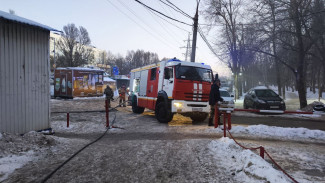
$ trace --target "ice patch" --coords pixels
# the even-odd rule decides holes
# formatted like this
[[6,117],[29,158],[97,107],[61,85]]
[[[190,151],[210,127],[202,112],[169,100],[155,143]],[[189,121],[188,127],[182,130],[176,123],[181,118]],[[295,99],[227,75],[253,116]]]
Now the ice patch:
[[2,158],[0,158],[0,182],[8,178],[8,176],[12,173],[17,169],[20,168],[26,164],[34,159],[33,157],[34,151],[29,151],[24,153],[20,156],[16,155],[12,155]]

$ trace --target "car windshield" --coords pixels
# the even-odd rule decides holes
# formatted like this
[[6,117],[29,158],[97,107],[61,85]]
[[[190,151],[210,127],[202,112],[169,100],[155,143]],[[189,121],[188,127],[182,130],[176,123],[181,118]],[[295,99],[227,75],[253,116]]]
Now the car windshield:
[[210,69],[200,68],[199,67],[185,66],[178,65],[177,67],[176,65],[176,78],[179,79],[187,80],[204,81],[211,82],[212,80],[212,73]]
[[259,97],[274,97],[278,96],[274,91],[267,89],[269,90],[255,90],[256,96]]
[[230,97],[230,94],[226,91],[220,91],[220,96],[223,97]]

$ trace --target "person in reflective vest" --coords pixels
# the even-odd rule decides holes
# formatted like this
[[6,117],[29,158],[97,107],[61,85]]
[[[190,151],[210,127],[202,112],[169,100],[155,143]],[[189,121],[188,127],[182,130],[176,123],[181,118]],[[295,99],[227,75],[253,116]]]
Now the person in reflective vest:
[[[217,74],[213,84],[212,83],[211,88],[209,96],[210,114],[209,118],[209,122],[208,124],[209,126],[213,126],[213,120],[215,113],[215,107],[219,107],[217,106],[218,101],[223,101],[223,99],[220,95],[220,93],[219,89],[221,84],[219,78],[218,80]],[[218,117],[219,125],[221,124],[220,119],[220,114]]]
[[121,106],[126,107],[125,101],[125,97],[127,90],[125,85],[123,84],[121,88],[120,87],[118,91],[119,93],[119,99],[120,97],[119,104]]

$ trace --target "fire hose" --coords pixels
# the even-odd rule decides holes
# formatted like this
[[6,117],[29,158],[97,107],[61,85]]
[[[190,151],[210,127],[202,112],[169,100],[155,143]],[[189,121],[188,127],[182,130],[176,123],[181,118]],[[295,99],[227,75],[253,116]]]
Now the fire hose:
[[[108,131],[110,129],[111,129],[109,126],[104,133],[96,139],[93,141],[89,143],[83,147],[71,156],[65,161],[54,170],[41,181],[43,183],[44,183],[49,179],[61,168],[67,163],[71,160],[82,151],[88,147],[89,146],[100,140],[102,138],[103,138]],[[112,124],[114,124],[116,119],[116,115],[115,114]],[[111,127],[113,128],[115,127]]]

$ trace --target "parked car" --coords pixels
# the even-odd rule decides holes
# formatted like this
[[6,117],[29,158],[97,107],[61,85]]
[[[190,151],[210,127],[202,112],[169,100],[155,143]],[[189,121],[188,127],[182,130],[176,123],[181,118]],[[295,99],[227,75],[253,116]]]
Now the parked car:
[[228,106],[229,107],[234,108],[234,96],[229,94],[229,92],[225,89],[219,89],[220,95],[224,100],[223,104],[233,104]]
[[314,113],[315,111],[320,112],[318,111],[323,112],[325,112],[325,104],[317,104],[319,105],[315,105],[313,108]]
[[258,87],[260,88],[254,88],[252,89],[245,95],[243,105],[244,109],[252,108],[255,109],[276,110],[286,110],[286,106],[285,103],[282,98],[272,90],[270,89],[264,88]]

